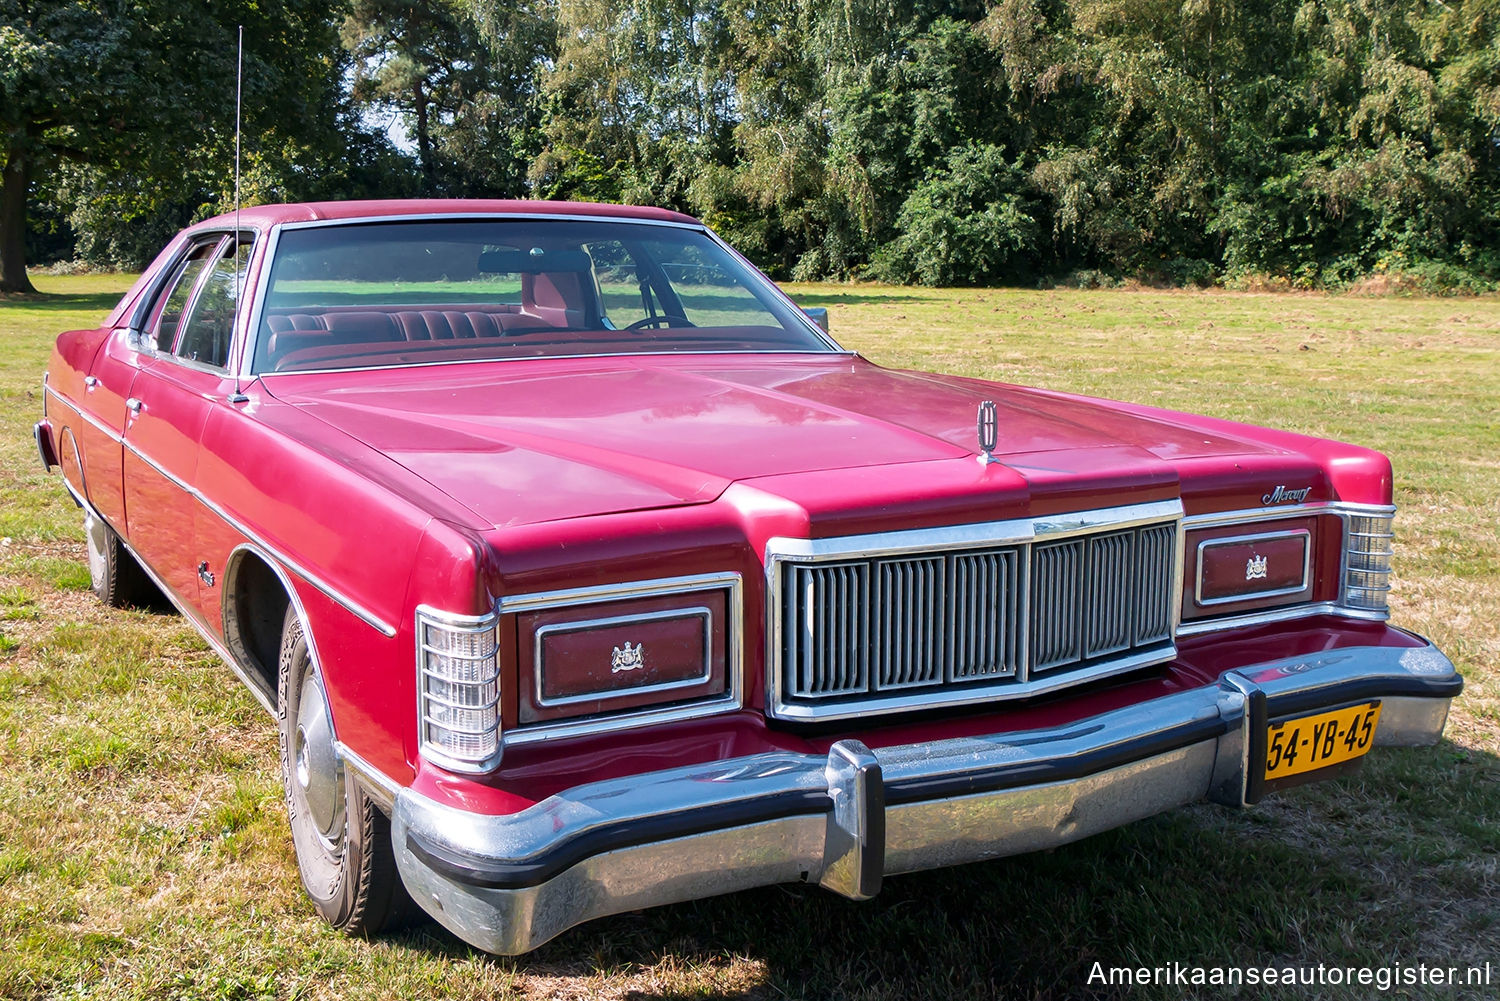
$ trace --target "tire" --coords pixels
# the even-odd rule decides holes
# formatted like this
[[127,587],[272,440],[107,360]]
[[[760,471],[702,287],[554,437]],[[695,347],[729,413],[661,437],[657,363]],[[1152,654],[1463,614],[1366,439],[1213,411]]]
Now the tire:
[[88,549],[88,562],[92,590],[105,605],[115,608],[154,606],[162,601],[160,592],[141,566],[125,547],[119,537],[105,522],[90,511],[85,512],[85,531]]
[[313,667],[302,625],[294,607],[289,607],[284,622],[278,672],[278,711],[280,758],[286,805],[302,884],[319,914],[332,926],[353,935],[372,936],[408,922],[416,910],[402,884],[394,861],[388,819],[342,766],[335,751],[333,731],[320,677]]

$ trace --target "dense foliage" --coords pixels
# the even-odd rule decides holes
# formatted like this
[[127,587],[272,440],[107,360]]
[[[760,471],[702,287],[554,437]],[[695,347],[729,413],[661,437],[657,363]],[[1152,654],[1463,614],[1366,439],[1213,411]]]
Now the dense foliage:
[[[1184,283],[1267,275],[1301,286],[1342,285],[1373,274],[1425,287],[1484,288],[1500,278],[1500,0],[1063,0],[802,2],[782,0],[442,0],[417,6],[393,0],[349,0],[337,10],[299,0],[202,8],[182,0],[130,4],[0,0],[0,127],[6,164],[23,164],[35,255],[138,263],[164,232],[224,204],[231,24],[247,23],[247,146],[254,199],[422,193],[620,200],[673,206],[700,216],[776,274],[803,278],[859,276],[929,284],[1032,283],[1079,273]],[[409,155],[395,151],[379,127],[399,121]]]

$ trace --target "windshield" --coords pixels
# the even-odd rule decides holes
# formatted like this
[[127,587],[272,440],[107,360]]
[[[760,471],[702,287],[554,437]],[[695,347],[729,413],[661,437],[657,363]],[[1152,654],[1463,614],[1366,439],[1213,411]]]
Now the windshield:
[[276,245],[252,366],[256,373],[526,357],[665,352],[825,351],[831,348],[765,278],[696,229],[607,220],[579,221],[542,218],[392,222],[285,229]]

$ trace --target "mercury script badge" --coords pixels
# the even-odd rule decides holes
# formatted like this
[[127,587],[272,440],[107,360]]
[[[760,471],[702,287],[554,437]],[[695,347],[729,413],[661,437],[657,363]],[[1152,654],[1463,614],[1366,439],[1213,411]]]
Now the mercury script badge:
[[1246,581],[1267,578],[1267,558],[1260,555],[1253,555],[1247,560],[1245,576]]
[[616,647],[612,649],[611,668],[612,674],[637,670],[644,667],[643,644],[638,643],[633,646],[627,641],[622,648]]
[[998,421],[996,404],[992,401],[985,401],[979,404],[977,419],[977,432],[981,454],[978,458],[982,465],[997,462],[992,453],[998,442]]
[[1283,503],[1302,503],[1310,492],[1310,486],[1298,489],[1288,489],[1283,485],[1278,485],[1269,493],[1263,496],[1262,503],[1268,505]]

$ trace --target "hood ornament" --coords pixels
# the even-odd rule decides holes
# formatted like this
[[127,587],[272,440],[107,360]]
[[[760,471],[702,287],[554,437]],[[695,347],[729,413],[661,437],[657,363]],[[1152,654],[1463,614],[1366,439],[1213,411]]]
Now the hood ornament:
[[998,441],[998,420],[996,403],[987,400],[979,404],[977,418],[977,433],[981,454],[977,457],[982,466],[998,462],[993,453]]

